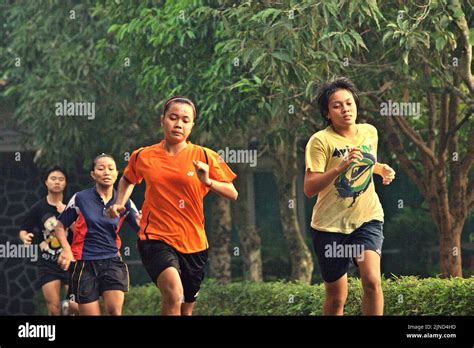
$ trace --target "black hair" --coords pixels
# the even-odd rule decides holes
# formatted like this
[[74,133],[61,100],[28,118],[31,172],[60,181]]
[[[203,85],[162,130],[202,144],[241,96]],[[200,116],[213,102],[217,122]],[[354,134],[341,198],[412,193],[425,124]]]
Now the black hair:
[[115,160],[113,156],[109,154],[103,153],[95,157],[92,163],[91,170],[92,171],[94,171],[97,161],[98,160],[101,158],[111,158],[115,163]]
[[359,110],[360,101],[359,94],[358,90],[350,79],[346,77],[340,77],[329,81],[321,85],[318,91],[317,97],[317,101],[320,111],[321,115],[324,119],[328,126],[332,123],[327,117],[329,111],[328,106],[329,100],[332,95],[337,91],[342,89],[347,90],[352,94],[356,104],[357,109]]
[[192,107],[194,114],[194,120],[196,120],[197,116],[197,110],[195,104],[188,97],[182,96],[173,96],[165,102],[162,115],[164,116],[169,109],[172,104],[176,102],[178,103],[182,103],[190,105]]
[[57,165],[53,165],[47,168],[44,175],[44,180],[42,181],[47,181],[51,173],[56,171],[60,172],[64,175],[66,182],[68,181],[68,177],[67,173],[64,168],[59,165],[55,164]]

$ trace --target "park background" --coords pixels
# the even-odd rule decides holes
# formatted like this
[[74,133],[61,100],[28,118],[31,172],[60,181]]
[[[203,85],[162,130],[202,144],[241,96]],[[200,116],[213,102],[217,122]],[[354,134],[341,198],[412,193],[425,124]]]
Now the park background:
[[[159,118],[164,101],[174,94],[187,95],[197,103],[198,120],[189,140],[216,150],[257,150],[258,162],[254,168],[248,163],[229,163],[237,175],[238,202],[228,202],[211,193],[205,200],[206,226],[211,248],[207,279],[195,310],[200,314],[320,314],[322,295],[321,278],[311,243],[309,224],[315,200],[303,196],[304,148],[311,134],[325,127],[314,100],[319,84],[334,76],[349,76],[362,92],[358,121],[374,124],[379,132],[379,161],[393,166],[398,176],[390,186],[383,186],[379,177],[373,179],[385,212],[384,243],[382,266],[387,314],[472,314],[474,299],[474,235],[472,171],[474,144],[471,116],[474,110],[474,78],[472,74],[472,46],[474,42],[473,1],[220,1],[55,1],[0,1],[0,22],[0,243],[18,243],[19,224],[29,206],[46,194],[41,177],[44,167],[57,162],[67,168],[70,176],[65,198],[93,184],[88,175],[92,158],[103,151],[114,155],[121,170],[126,166],[129,154],[136,148],[157,143],[162,137]],[[38,312],[36,268],[26,260],[0,259],[0,314],[30,314]],[[136,252],[134,234],[125,225],[121,232],[124,259],[129,265],[133,290],[126,298],[126,314],[158,314],[159,292],[150,283]],[[70,102],[95,103],[95,118],[56,115],[56,103]],[[380,111],[389,102],[419,104],[420,114],[399,115]],[[352,280],[347,313],[360,314],[360,281]],[[131,199],[141,206],[145,184],[136,187]]]

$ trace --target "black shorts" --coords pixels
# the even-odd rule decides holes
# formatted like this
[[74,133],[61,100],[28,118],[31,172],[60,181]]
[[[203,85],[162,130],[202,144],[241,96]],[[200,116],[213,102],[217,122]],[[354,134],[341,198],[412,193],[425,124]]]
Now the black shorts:
[[313,243],[324,282],[333,282],[337,280],[347,273],[351,262],[357,266],[356,257],[368,250],[375,251],[380,257],[384,238],[383,233],[383,222],[376,220],[372,220],[363,224],[358,228],[349,234],[312,230]]
[[125,292],[129,292],[129,274],[127,265],[122,260],[120,256],[108,259],[100,260],[80,260],[76,261],[71,277],[69,285],[68,296],[69,300],[82,304],[93,302],[99,299],[104,291],[113,290],[119,290]]
[[205,267],[208,257],[208,253],[207,249],[200,252],[188,254],[181,253],[169,245],[162,241],[156,240],[138,240],[137,246],[142,262],[152,280],[156,285],[159,274],[169,267],[173,267],[177,269],[181,278],[184,294],[184,301],[187,303],[195,302],[199,292],[200,286],[204,278],[204,273]]
[[56,261],[46,261],[44,260],[39,262],[38,267],[38,282],[40,287],[48,283],[53,281],[60,280],[62,284],[66,285],[69,284],[70,277],[71,273],[70,270],[66,271],[62,270]]

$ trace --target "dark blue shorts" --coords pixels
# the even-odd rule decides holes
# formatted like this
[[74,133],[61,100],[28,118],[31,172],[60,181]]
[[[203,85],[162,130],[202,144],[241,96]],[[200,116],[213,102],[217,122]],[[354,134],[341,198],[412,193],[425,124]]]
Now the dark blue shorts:
[[123,261],[121,257],[117,256],[112,258],[100,260],[76,260],[69,284],[68,295],[69,300],[80,304],[84,304],[98,301],[103,292],[111,290],[119,290],[125,292],[129,292],[129,274],[127,265]]
[[312,228],[312,237],[314,247],[324,282],[334,282],[346,274],[352,260],[357,265],[355,258],[360,255],[365,251],[370,250],[375,251],[380,257],[384,238],[383,233],[383,222],[376,220],[372,220],[365,223],[349,234],[333,232],[318,231]]

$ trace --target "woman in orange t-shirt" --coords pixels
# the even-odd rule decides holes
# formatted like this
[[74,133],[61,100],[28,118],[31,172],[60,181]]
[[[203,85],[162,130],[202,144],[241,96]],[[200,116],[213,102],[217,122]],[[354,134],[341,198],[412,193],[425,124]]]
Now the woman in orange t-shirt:
[[107,210],[112,218],[118,216],[125,210],[124,205],[132,193],[134,186],[145,179],[146,187],[137,246],[143,263],[148,273],[161,292],[162,298],[161,314],[166,315],[191,315],[204,275],[204,270],[208,255],[208,244],[204,228],[203,198],[211,190],[226,198],[236,200],[238,195],[232,181],[237,177],[215,151],[187,142],[197,116],[195,104],[186,97],[176,96],[169,99],[165,104],[160,121],[164,131],[164,139],[160,143],[139,149],[133,152],[119,184],[116,203]]

